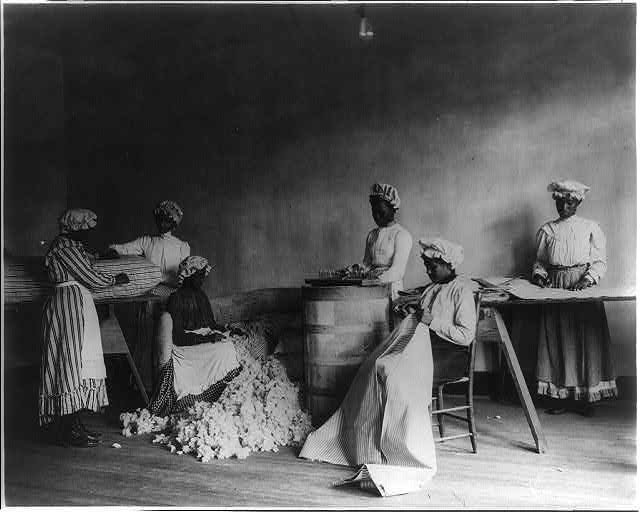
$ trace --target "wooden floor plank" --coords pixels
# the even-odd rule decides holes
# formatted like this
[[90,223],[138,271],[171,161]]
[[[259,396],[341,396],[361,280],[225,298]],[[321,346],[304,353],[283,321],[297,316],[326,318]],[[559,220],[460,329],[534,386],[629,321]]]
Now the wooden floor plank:
[[[425,507],[482,508],[486,507],[599,508],[636,509],[636,426],[635,403],[614,401],[600,405],[594,418],[586,418],[573,414],[550,416],[539,411],[549,450],[545,455],[537,454],[523,412],[517,404],[498,403],[482,398],[475,401],[478,432],[478,454],[471,454],[469,440],[462,439],[438,445],[438,472],[426,492],[381,499],[358,489],[332,487],[331,483],[348,475],[349,468],[297,459],[297,450],[286,448],[276,453],[255,454],[244,460],[224,460],[205,464],[188,455],[178,456],[151,442],[151,436],[123,438],[117,425],[109,424],[100,416],[89,416],[87,422],[103,431],[104,442],[95,449],[67,449],[46,444],[37,428],[21,428],[19,415],[5,415],[5,499],[7,505],[22,506],[63,505],[118,506],[293,507],[379,507],[390,508]],[[122,449],[111,448],[113,442],[121,443]]]

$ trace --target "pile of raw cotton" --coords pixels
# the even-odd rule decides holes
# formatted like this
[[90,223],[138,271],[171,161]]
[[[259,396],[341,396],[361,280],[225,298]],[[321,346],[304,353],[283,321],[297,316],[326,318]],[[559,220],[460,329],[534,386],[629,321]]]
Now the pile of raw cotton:
[[180,454],[191,453],[204,462],[232,457],[244,458],[254,451],[277,451],[279,446],[300,446],[312,429],[310,416],[300,408],[298,387],[289,380],[285,369],[278,359],[271,356],[263,360],[254,358],[250,352],[251,341],[248,336],[232,336],[242,368],[241,372],[226,388],[216,403],[198,402],[184,414],[162,418],[152,415],[145,409],[120,415],[123,426],[122,434],[128,436],[153,432],[157,433],[154,442],[167,446],[171,451]]

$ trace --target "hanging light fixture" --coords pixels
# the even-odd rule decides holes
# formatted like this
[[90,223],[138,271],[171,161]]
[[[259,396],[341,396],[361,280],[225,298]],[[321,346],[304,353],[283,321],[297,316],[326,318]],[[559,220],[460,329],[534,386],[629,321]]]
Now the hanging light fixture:
[[373,29],[371,24],[365,15],[364,6],[360,6],[358,11],[360,15],[359,34],[360,39],[373,39],[374,35]]

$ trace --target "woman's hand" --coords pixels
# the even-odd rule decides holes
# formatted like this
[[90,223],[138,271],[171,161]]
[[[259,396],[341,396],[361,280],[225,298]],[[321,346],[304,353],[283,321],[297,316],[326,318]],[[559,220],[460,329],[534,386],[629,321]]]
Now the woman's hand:
[[126,273],[120,273],[115,276],[115,284],[118,285],[127,284],[131,281],[130,280]]
[[111,248],[109,248],[105,250],[96,254],[97,259],[117,259],[120,257],[119,253],[115,250]]
[[533,284],[538,286],[542,288],[545,288],[550,286],[550,280],[546,277],[539,274],[535,274],[532,279],[531,281]]
[[591,286],[596,283],[589,277],[585,275],[573,286],[569,289],[574,291],[581,290],[582,290]]
[[429,310],[425,309],[420,312],[418,312],[420,320],[420,321],[428,326],[432,322],[433,318],[433,316]]

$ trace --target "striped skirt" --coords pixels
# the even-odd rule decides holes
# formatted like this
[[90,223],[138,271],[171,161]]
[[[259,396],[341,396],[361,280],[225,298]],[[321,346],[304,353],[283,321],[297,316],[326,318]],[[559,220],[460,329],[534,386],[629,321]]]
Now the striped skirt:
[[[556,304],[543,306],[540,323],[538,350],[537,375],[539,394],[561,399],[571,399],[592,402],[617,396],[617,390],[611,352],[611,342],[604,305],[602,301],[568,304]],[[554,288],[569,288],[579,280],[586,270],[586,265],[548,272]]]
[[342,465],[379,464],[397,466],[397,474],[407,467],[424,468],[423,483],[428,480],[436,473],[436,458],[429,411],[432,389],[433,365],[428,327],[418,321],[413,314],[406,317],[381,345],[363,362],[340,407],[327,422],[309,436],[299,457]]
[[43,344],[39,396],[39,424],[44,425],[51,422],[58,416],[66,415],[85,409],[97,411],[108,404],[105,380],[104,363],[102,357],[98,319],[92,297],[86,289],[77,283],[66,283],[56,287],[53,294],[45,303],[42,316],[42,336]]

